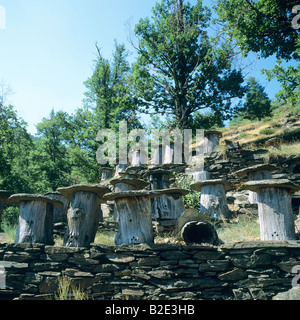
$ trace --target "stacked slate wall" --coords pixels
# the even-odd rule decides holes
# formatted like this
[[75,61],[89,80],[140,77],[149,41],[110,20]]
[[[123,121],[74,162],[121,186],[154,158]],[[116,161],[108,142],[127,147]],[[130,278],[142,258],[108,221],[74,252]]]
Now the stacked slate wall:
[[292,288],[292,279],[296,276],[291,273],[294,266],[300,265],[300,242],[295,241],[263,242],[258,241],[223,245],[219,247],[211,246],[186,246],[166,244],[144,245],[132,245],[113,247],[98,245],[93,245],[89,248],[72,248],[49,246],[38,244],[29,245],[25,244],[0,244],[0,268],[5,271],[6,289],[0,289],[0,299],[52,299],[58,288],[58,279],[64,275],[75,285],[80,285],[81,289],[87,292],[90,298],[105,300],[135,300],[202,299],[206,300],[217,299],[225,300],[266,299],[272,299],[277,293],[287,291]]

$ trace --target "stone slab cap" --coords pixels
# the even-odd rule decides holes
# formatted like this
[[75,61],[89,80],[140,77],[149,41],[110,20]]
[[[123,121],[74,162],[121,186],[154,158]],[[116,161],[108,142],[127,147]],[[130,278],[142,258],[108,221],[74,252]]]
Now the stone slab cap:
[[103,195],[110,192],[111,191],[109,188],[102,185],[88,185],[78,184],[80,185],[75,185],[68,187],[58,188],[57,191],[61,193],[63,196],[69,200],[71,200],[74,193],[79,192],[89,192],[97,194],[99,198],[103,197]]
[[146,181],[139,179],[126,178],[123,178],[119,179],[114,179],[110,181],[111,186],[112,185],[115,185],[119,183],[123,183],[135,186],[138,189],[142,189],[150,185],[150,183]]
[[147,176],[155,174],[168,174],[170,176],[173,174],[171,170],[167,170],[160,167],[155,167],[157,168],[151,168],[147,171],[145,172],[144,176]]
[[256,171],[268,170],[272,171],[276,169],[277,168],[273,165],[267,164],[258,164],[260,165],[256,165],[239,170],[235,172],[234,173],[234,174],[240,177],[243,177],[248,175],[248,173]]
[[[140,180],[142,179],[141,175],[136,173],[130,172],[132,173],[124,172],[119,172],[117,177],[114,178],[114,180],[119,179],[129,179]],[[146,180],[141,180],[143,181],[144,181]]]
[[105,195],[104,194],[103,200],[108,201],[113,201],[117,199],[123,198],[140,197],[144,196],[151,198],[152,198],[160,196],[160,193],[152,191],[144,190],[130,190],[132,191],[116,192],[109,193]]
[[114,169],[110,167],[100,167],[99,170],[101,171],[105,169],[107,169],[113,171]]
[[200,192],[202,187],[202,186],[206,185],[219,184],[223,184],[226,191],[231,189],[231,184],[228,182],[221,179],[212,179],[214,180],[209,180],[199,181],[191,184],[191,187],[192,189]]
[[36,201],[45,202],[53,204],[54,207],[57,208],[63,207],[63,203],[61,201],[55,200],[49,197],[41,195],[33,194],[15,194],[11,196],[10,196],[7,202],[7,203],[12,204],[18,204],[23,201]]
[[174,163],[165,163],[161,165],[161,168],[166,170],[170,170],[174,168],[185,167],[187,167],[187,165],[182,163],[178,164]]
[[209,134],[216,134],[220,136],[218,137],[222,137],[223,135],[224,134],[220,131],[212,130],[205,130],[204,133],[205,136]]
[[2,200],[5,204],[7,200],[11,195],[11,193],[5,190],[0,190],[0,200]]
[[48,192],[44,194],[44,196],[53,195],[62,196],[62,194],[60,192],[56,191],[51,191],[53,192]]
[[139,166],[128,166],[125,170],[125,172],[129,173],[133,172],[134,173],[138,172],[144,169],[145,169],[145,165],[141,165]]
[[176,188],[170,188],[168,189],[163,189],[155,190],[155,192],[157,192],[161,194],[179,194],[183,196],[187,195],[189,192],[190,191],[186,189]]
[[270,180],[265,180],[251,181],[244,183],[242,187],[244,190],[248,190],[256,192],[261,189],[270,188],[281,188],[288,189],[289,193],[293,193],[300,190],[300,186],[297,185],[287,179],[268,179]]

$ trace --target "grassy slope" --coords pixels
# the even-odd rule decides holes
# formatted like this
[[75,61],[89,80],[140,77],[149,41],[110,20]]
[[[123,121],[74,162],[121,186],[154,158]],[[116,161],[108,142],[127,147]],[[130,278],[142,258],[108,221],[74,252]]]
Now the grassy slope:
[[[299,136],[300,126],[300,104],[295,107],[289,105],[273,106],[272,116],[261,120],[262,121],[251,121],[246,119],[233,121],[228,127],[221,129],[223,133],[223,137],[220,142],[221,145],[226,143],[224,141],[225,139],[237,142],[245,149],[256,149],[258,145],[268,149],[270,153],[283,155],[300,154],[300,141],[293,136],[293,132],[298,133]],[[284,130],[283,128],[285,119],[289,118],[293,118],[296,120],[293,124],[293,128],[290,130]],[[274,146],[268,144],[267,140],[272,138],[278,138],[283,140],[279,147],[274,148]]]

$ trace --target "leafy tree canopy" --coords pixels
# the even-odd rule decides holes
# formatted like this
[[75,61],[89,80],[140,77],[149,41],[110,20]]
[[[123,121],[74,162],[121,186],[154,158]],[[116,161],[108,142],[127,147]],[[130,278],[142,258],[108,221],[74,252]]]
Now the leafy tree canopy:
[[154,9],[152,18],[141,19],[135,28],[135,33],[138,39],[138,59],[134,66],[134,72],[133,76],[138,106],[146,112],[153,110],[157,113],[174,115],[178,126],[182,128],[188,127],[189,120],[196,111],[209,108],[214,112],[222,112],[224,116],[231,116],[232,109],[231,107],[232,99],[242,97],[244,93],[242,72],[234,67],[235,52],[229,41],[221,41],[220,35],[211,38],[208,33],[208,27],[211,21],[211,13],[208,8],[202,6],[202,1],[198,0],[196,5],[192,6],[183,0],[163,0],[161,4],[157,3]]
[[263,87],[256,81],[254,77],[250,77],[248,81],[247,88],[247,92],[244,105],[241,109],[238,114],[241,117],[246,119],[253,120],[258,119],[259,121],[263,118],[271,115],[271,101],[265,91]]
[[300,2],[296,0],[219,0],[216,9],[222,22],[225,26],[224,31],[236,39],[237,43],[244,53],[248,53],[251,51],[258,53],[265,58],[274,54],[279,58],[287,60],[300,58],[296,52],[297,46],[297,41],[300,31],[292,29],[292,20],[294,16],[291,9]]

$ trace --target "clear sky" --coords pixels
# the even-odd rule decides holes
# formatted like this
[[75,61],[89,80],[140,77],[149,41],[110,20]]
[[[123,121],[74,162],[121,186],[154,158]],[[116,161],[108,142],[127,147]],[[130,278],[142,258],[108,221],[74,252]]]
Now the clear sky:
[[[130,52],[135,52],[128,41],[129,32],[126,24],[130,21],[132,28],[142,18],[151,16],[151,10],[157,0],[13,0],[0,0],[0,7],[5,8],[6,16],[5,29],[0,30],[0,81],[10,85],[15,93],[8,98],[8,102],[15,106],[18,115],[28,123],[28,129],[31,133],[35,133],[35,124],[41,121],[43,117],[48,117],[52,108],[57,111],[61,110],[71,113],[82,105],[83,94],[85,90],[83,83],[92,73],[93,61],[96,57],[95,41],[101,47],[104,57],[110,59],[114,46],[114,40],[125,44]],[[267,59],[256,64],[250,75],[255,76],[265,87],[271,99],[280,89],[276,81],[268,83],[264,77],[260,75],[260,68],[273,68],[274,59]],[[191,0],[192,5],[197,0]]]

